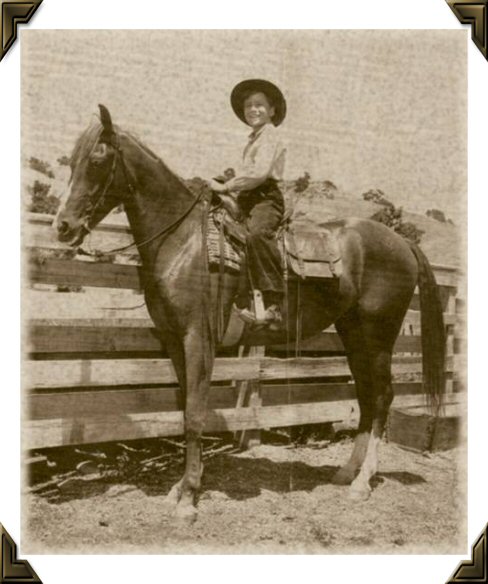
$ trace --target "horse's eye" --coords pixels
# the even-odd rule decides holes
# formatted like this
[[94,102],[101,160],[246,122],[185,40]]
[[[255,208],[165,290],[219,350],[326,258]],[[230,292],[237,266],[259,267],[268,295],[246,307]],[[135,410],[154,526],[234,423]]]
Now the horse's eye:
[[93,151],[90,156],[90,163],[96,167],[101,165],[107,160],[108,156],[108,151],[106,143],[100,143]]

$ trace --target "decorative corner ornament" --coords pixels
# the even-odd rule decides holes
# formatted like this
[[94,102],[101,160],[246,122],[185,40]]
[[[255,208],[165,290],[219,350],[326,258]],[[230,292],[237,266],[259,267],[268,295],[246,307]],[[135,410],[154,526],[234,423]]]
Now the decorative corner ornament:
[[28,22],[36,11],[43,0],[32,0],[34,1],[6,2],[1,2],[0,21],[1,46],[0,49],[0,62],[17,39],[17,26],[21,23],[23,24]]
[[42,582],[30,565],[28,561],[17,559],[17,547],[14,541],[0,523],[0,535],[1,539],[0,558],[0,584],[42,584]]
[[488,60],[488,0],[446,0],[451,9],[462,24],[471,24],[472,30],[471,36],[473,41],[485,58]]
[[472,555],[471,560],[462,561],[446,583],[447,584],[472,584],[470,583],[484,584],[488,583],[487,558],[488,523],[482,532],[472,546]]

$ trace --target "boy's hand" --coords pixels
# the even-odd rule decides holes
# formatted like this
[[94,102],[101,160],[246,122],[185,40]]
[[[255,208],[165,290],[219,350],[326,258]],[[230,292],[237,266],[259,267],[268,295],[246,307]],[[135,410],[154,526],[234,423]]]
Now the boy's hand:
[[222,193],[227,192],[228,189],[226,188],[225,183],[221,183],[213,179],[211,179],[206,181],[210,189],[215,192]]

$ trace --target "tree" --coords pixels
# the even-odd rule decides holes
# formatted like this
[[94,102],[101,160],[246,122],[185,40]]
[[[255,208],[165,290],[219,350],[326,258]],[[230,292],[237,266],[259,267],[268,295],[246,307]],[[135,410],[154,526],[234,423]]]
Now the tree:
[[421,242],[422,235],[424,234],[424,231],[419,229],[414,223],[410,222],[402,222],[399,226],[395,231],[401,235],[406,239],[412,242],[417,244]]
[[431,209],[426,212],[427,216],[432,218],[438,221],[443,223],[448,222],[444,213],[438,209]]
[[70,164],[70,159],[68,156],[64,155],[57,159],[58,164],[61,166],[69,166]]
[[414,243],[420,243],[424,231],[418,229],[416,225],[411,222],[404,222],[402,217],[403,213],[403,208],[396,208],[392,205],[390,206],[386,206],[375,214],[370,218],[381,223],[382,223],[391,228],[405,238]]
[[366,192],[362,194],[362,198],[367,201],[368,201],[388,207],[393,207],[393,205],[390,201],[386,199],[384,192],[380,189],[371,189]]
[[58,209],[60,202],[56,196],[49,194],[51,185],[35,180],[34,184],[26,188],[31,197],[31,202],[28,209],[31,212],[50,214],[55,215]]
[[322,192],[326,198],[331,200],[335,199],[335,194],[336,194],[338,190],[336,186],[333,182],[329,180],[325,180],[322,184]]
[[43,174],[49,178],[54,178],[55,176],[53,171],[48,163],[39,159],[35,157],[30,157],[28,163],[30,168],[39,172]]
[[308,172],[304,172],[304,174],[297,179],[296,178],[295,185],[295,192],[299,193],[305,191],[308,187],[310,183],[310,175]]

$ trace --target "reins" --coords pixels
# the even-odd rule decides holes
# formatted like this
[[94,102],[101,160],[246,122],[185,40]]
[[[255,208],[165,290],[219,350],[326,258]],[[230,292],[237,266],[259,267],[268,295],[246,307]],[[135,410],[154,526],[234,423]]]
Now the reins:
[[[166,226],[156,233],[141,242],[134,241],[124,246],[105,251],[99,250],[95,253],[78,248],[80,254],[91,256],[109,255],[122,252],[135,247],[140,248],[145,246],[159,238],[169,233],[174,229],[190,214],[202,197],[202,191],[200,191],[192,202],[184,212],[170,224]],[[120,158],[122,169],[129,194],[134,194],[135,189],[130,180],[130,176],[126,165],[123,151],[117,141],[111,141],[112,148],[113,146],[116,153],[114,157],[111,170],[104,185],[102,192],[92,209],[90,215],[85,222],[83,226],[87,233],[91,233],[92,229],[89,225],[94,213],[103,201],[106,194],[114,179],[117,166],[117,159]]]

